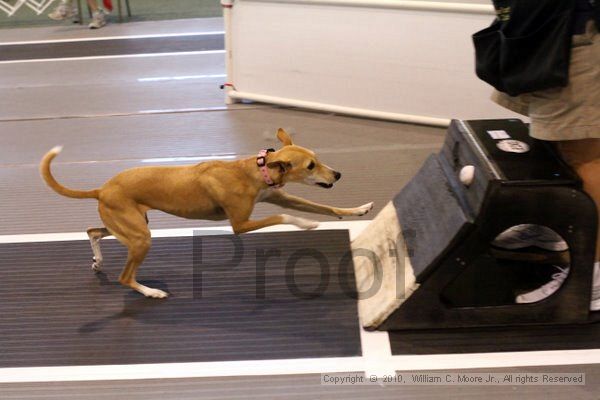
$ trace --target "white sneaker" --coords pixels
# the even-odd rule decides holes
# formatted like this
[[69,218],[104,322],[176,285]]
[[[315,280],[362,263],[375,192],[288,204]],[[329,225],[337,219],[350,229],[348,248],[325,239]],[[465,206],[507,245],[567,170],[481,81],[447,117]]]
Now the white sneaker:
[[593,311],[600,311],[600,287],[594,287],[592,290],[592,299],[590,305],[590,310]]
[[596,261],[594,265],[594,275],[592,289],[592,296],[590,306],[591,311],[600,311],[600,261]]
[[549,228],[541,225],[527,224],[520,224],[512,227],[506,230],[496,237],[491,244],[504,249],[514,250],[532,246],[535,246],[545,250],[554,251],[564,251],[568,249],[567,243],[563,240],[561,236]]
[[71,5],[71,2],[67,1],[62,1],[52,12],[47,15],[50,19],[58,21],[68,19],[78,15],[78,9],[75,5]]
[[[555,293],[562,284],[568,275],[569,271],[569,268],[562,268],[554,266],[560,271],[552,275],[552,280],[539,288],[527,293],[520,295],[516,297],[516,303],[531,303],[539,301]],[[600,262],[595,262],[594,266],[594,270],[590,308],[591,311],[600,311]]]
[[103,9],[98,9],[98,11],[94,12],[92,17],[92,21],[89,23],[88,27],[91,29],[98,29],[106,25],[106,14]]
[[530,303],[537,302],[551,295],[557,291],[560,287],[568,275],[569,271],[569,268],[562,268],[554,266],[560,271],[552,275],[552,280],[540,287],[530,292],[519,295],[516,298],[516,303]]

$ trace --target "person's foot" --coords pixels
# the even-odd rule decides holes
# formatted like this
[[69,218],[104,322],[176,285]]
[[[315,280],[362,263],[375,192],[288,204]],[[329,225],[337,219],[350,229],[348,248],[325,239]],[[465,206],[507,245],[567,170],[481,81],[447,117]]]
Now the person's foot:
[[552,275],[552,280],[538,288],[534,290],[517,296],[515,301],[518,303],[532,303],[537,302],[551,295],[557,291],[560,287],[568,275],[569,271],[569,268],[561,268],[556,266],[554,267],[559,271]]
[[503,232],[494,239],[491,244],[496,247],[511,250],[521,249],[526,247],[535,246],[542,249],[552,251],[564,251],[568,249],[567,243],[563,240],[561,236],[549,228],[541,225],[526,224],[522,224],[511,227]]
[[76,6],[72,5],[68,2],[62,1],[51,13],[47,14],[50,19],[58,21],[67,19],[78,16],[78,10]]
[[[554,267],[559,271],[552,275],[552,280],[538,288],[530,292],[519,295],[515,298],[516,303],[531,303],[539,301],[555,293],[561,286],[568,275],[569,271],[569,267],[561,268],[556,266]],[[590,307],[590,311],[600,311],[600,262],[595,262],[594,269]]]
[[103,9],[98,9],[97,11],[93,13],[92,17],[92,21],[89,23],[88,27],[91,29],[98,29],[106,25],[106,14]]

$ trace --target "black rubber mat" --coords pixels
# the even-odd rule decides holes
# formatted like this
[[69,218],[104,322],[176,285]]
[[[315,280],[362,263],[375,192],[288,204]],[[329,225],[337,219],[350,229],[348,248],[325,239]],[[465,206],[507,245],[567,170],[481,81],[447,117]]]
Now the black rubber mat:
[[[342,230],[214,236],[162,238],[154,239],[152,249],[138,276],[140,282],[169,291],[172,295],[166,300],[148,299],[118,284],[117,280],[127,252],[115,239],[101,242],[105,259],[105,273],[96,275],[91,270],[91,251],[86,241],[13,244],[0,244],[0,292],[3,296],[0,309],[0,367],[186,362],[354,356],[361,354],[352,265],[343,261],[349,249],[348,231]],[[234,247],[231,238],[239,238]]]
[[0,45],[0,61],[81,57],[136,54],[203,51],[224,49],[224,35],[219,33],[214,35],[192,35],[172,37],[139,38],[127,39],[97,40],[34,44]]
[[490,328],[482,329],[453,329],[430,331],[389,332],[392,353],[396,355],[409,354],[431,354],[495,352],[530,351],[600,349],[600,322],[582,325],[515,327]]

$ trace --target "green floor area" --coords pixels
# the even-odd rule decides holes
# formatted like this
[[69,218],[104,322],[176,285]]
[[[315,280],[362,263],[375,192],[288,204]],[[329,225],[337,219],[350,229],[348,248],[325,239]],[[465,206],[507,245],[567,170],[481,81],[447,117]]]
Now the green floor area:
[[[190,18],[217,17],[222,15],[221,6],[219,0],[129,0],[132,13],[131,21],[139,21],[162,20]],[[18,28],[44,26],[59,24],[69,24],[73,21],[56,22],[49,19],[46,15],[59,4],[60,0],[0,0],[0,28]],[[118,0],[112,0],[114,9],[108,22],[116,22],[118,14],[117,8]],[[86,1],[82,0],[86,20],[88,19]],[[102,4],[102,0],[98,0],[98,4]],[[125,0],[122,0],[124,10]],[[73,0],[75,4],[78,2]]]

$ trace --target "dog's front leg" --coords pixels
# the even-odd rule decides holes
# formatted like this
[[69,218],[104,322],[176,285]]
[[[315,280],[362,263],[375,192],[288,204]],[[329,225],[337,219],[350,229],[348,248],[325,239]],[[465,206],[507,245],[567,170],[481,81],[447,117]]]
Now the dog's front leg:
[[284,224],[291,224],[303,229],[315,229],[320,223],[306,219],[284,214],[270,216],[259,220],[249,220],[254,207],[254,199],[246,199],[230,197],[228,202],[221,203],[223,208],[229,219],[234,232],[238,234],[247,232],[275,225]]
[[319,226],[319,222],[284,214],[276,215],[257,220],[245,220],[241,221],[230,220],[234,233],[239,234],[275,225],[284,224],[289,224],[294,225],[302,229],[314,229]]
[[249,220],[254,205],[247,204],[247,208],[239,205],[243,202],[239,202],[238,206],[224,207],[225,211],[228,216],[233,229],[236,234],[243,233],[275,225],[284,224],[291,224],[303,229],[315,229],[319,224],[318,222],[305,219],[284,214],[270,216],[259,220]]
[[295,196],[288,194],[281,190],[271,190],[261,201],[277,205],[282,207],[300,211],[333,216],[340,218],[344,216],[361,216],[367,214],[373,207],[373,202],[368,203],[358,207],[352,208],[342,208],[334,207],[317,203]]

